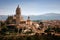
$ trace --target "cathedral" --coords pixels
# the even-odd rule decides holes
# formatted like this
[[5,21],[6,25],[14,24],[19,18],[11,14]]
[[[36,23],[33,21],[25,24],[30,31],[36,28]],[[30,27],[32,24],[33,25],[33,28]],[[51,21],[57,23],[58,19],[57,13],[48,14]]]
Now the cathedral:
[[13,17],[14,20],[15,18],[16,22],[16,26],[20,26],[18,25],[23,24],[32,25],[32,21],[31,21],[29,16],[28,15],[27,20],[24,20],[22,15],[21,14],[21,8],[19,8],[19,4],[16,9],[16,13]]
[[20,5],[18,5],[15,12],[17,13],[13,16],[9,16],[6,21],[7,21],[7,28],[8,26],[10,30],[10,27],[14,26],[14,27],[18,28],[18,33],[21,28],[23,33],[24,32],[27,30],[27,31],[31,31],[32,30],[34,32],[39,32],[36,30],[40,29],[40,27],[38,23],[37,22],[33,22],[31,21],[29,16],[28,15],[27,20],[24,20],[23,16],[21,14],[21,8],[18,6]]

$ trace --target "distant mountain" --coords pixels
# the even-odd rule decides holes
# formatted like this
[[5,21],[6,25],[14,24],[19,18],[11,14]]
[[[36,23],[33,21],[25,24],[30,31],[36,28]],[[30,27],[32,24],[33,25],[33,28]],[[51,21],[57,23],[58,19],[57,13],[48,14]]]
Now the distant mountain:
[[[30,19],[33,20],[60,20],[60,14],[50,13],[46,13],[48,14],[40,15],[30,15]],[[8,16],[6,15],[0,15],[0,20],[3,19],[1,20],[6,20]],[[26,21],[28,17],[29,16],[24,16],[23,14],[23,17]]]
[[[48,13],[43,15],[39,15],[33,16],[35,15],[30,16],[30,19],[33,20],[60,20],[60,14],[52,13]],[[23,17],[26,19],[28,17]]]

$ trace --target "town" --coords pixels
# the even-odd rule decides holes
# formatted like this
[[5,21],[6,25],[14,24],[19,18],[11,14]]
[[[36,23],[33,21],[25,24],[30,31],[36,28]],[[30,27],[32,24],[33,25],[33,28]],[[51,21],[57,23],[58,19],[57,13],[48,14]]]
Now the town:
[[21,11],[21,7],[20,9],[19,4],[16,9],[16,14],[12,16],[7,16],[9,17],[5,20],[0,20],[0,37],[4,36],[2,37],[4,37],[3,39],[5,40],[6,38],[4,38],[10,36],[9,37],[15,36],[16,37],[21,36],[25,37],[23,36],[27,36],[40,35],[46,35],[50,34],[51,35],[60,36],[60,20],[43,20],[38,22],[36,21],[32,21],[28,15],[27,20],[24,20],[23,16],[20,14],[22,14]]

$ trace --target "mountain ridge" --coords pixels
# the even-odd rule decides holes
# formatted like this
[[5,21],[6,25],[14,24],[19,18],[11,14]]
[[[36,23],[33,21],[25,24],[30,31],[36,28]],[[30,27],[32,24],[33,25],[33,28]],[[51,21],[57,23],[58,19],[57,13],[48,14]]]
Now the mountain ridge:
[[[47,13],[43,15],[29,15],[31,20],[60,20],[60,14],[54,13]],[[6,20],[8,16],[9,15],[0,15],[0,20]],[[28,16],[22,15],[25,20],[27,20]]]

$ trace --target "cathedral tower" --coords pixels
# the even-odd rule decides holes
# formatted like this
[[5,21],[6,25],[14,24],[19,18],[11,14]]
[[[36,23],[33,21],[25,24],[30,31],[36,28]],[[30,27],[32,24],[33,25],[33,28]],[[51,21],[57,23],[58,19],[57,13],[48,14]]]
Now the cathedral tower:
[[19,4],[18,7],[16,9],[16,25],[19,26],[20,22],[21,13],[21,9],[19,8]]

